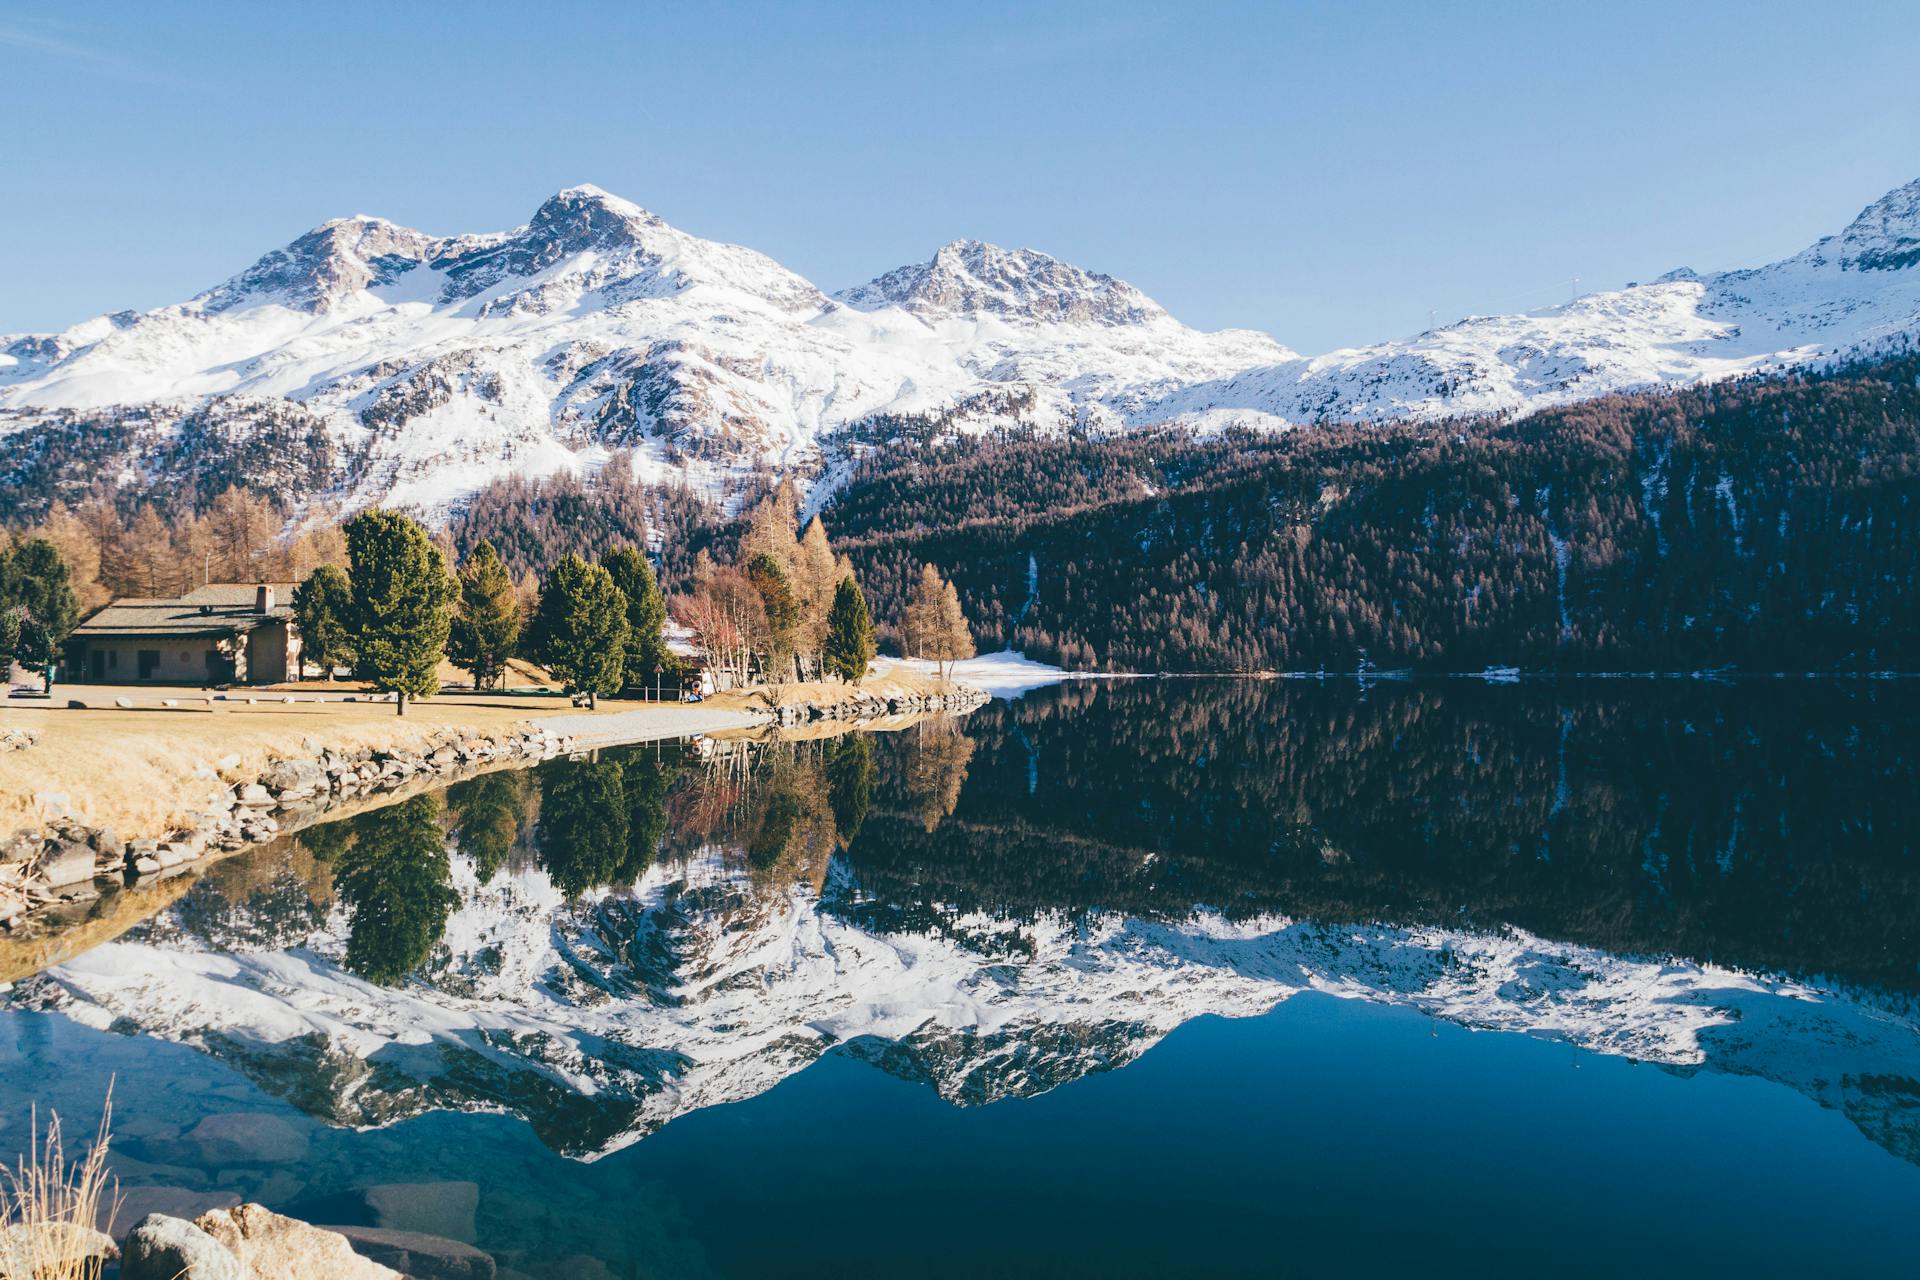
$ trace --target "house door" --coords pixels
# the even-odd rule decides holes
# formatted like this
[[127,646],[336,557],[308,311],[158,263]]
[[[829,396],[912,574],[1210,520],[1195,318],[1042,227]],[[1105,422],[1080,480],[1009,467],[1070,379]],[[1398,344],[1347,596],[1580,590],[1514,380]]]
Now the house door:
[[90,678],[94,683],[103,682],[105,678],[106,653],[101,650],[92,650],[89,654],[89,666]]
[[137,656],[137,678],[143,681],[150,679],[160,663],[160,652],[153,650],[139,650]]

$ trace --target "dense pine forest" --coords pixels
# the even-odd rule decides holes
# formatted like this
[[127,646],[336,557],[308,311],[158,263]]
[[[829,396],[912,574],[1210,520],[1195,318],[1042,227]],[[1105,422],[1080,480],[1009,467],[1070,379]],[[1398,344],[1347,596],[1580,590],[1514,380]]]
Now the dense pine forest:
[[1748,379],[1681,391],[1607,397],[1514,420],[1303,430],[1276,435],[964,438],[872,452],[824,516],[867,584],[884,637],[898,622],[907,587],[925,561],[953,577],[983,650],[1009,645],[1069,667],[1129,670],[1351,670],[1360,664],[1463,671],[1510,664],[1537,670],[1920,670],[1916,575],[1920,567],[1920,355],[1908,352],[1827,372]]
[[[1606,397],[1519,418],[1267,432],[959,435],[943,419],[891,419],[841,443],[863,460],[821,513],[835,553],[848,556],[868,596],[883,645],[899,651],[909,596],[929,563],[952,579],[980,650],[1012,647],[1071,668],[1147,671],[1475,670],[1510,665],[1538,671],[1920,671],[1920,524],[1920,354],[1909,348],[1867,363],[1676,390]],[[205,581],[303,578],[315,565],[340,562],[339,511],[316,501],[288,505],[299,450],[266,450],[264,475],[218,468],[156,488],[119,486],[60,435],[7,469],[13,533],[48,538],[68,563],[82,612],[115,595],[166,595]],[[756,509],[799,500],[770,473],[743,475],[719,495],[634,481],[632,460],[618,456],[592,476],[499,481],[471,497],[438,534],[453,563],[490,542],[524,596],[567,553],[593,560],[614,546],[647,546],[669,595],[697,593],[701,558],[728,564]],[[223,421],[190,432],[206,454],[241,428]],[[289,419],[287,439],[313,434]]]

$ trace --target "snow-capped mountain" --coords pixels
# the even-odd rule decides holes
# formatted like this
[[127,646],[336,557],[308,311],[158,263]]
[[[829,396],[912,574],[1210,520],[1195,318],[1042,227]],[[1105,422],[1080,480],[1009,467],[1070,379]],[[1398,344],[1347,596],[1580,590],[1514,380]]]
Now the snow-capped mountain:
[[708,487],[739,470],[766,464],[810,479],[898,415],[925,415],[955,429],[993,425],[1119,429],[1164,423],[1273,425],[1522,410],[1618,390],[1702,380],[1873,348],[1920,331],[1920,181],[1881,198],[1840,233],[1766,268],[1702,276],[1686,271],[1524,315],[1473,318],[1406,340],[1303,358],[1262,333],[1193,331],[1128,283],[1035,253],[964,240],[833,297],[757,252],[688,235],[637,206],[589,186],[558,192],[513,232],[437,237],[368,216],[329,221],[190,302],[99,317],[57,334],[0,338],[0,470],[18,491],[75,482],[47,458],[85,459],[88,472],[146,486],[216,464],[297,496],[442,510],[496,476],[594,468],[625,450],[645,476],[681,475]]
[[1522,411],[1618,391],[1719,380],[1760,369],[1816,363],[1831,356],[1874,351],[1920,332],[1920,179],[1871,204],[1845,229],[1784,260],[1760,268],[1702,275],[1682,267],[1646,284],[1582,296],[1562,306],[1516,315],[1469,318],[1405,341],[1378,344],[1237,373],[1222,381],[1181,388],[1150,411],[1160,417],[1264,414],[1291,422],[1425,418],[1450,413]]
[[758,1095],[832,1050],[854,1054],[963,1106],[1038,1093],[1129,1063],[1190,1018],[1256,1016],[1305,991],[1412,1008],[1468,1028],[1541,1036],[1682,1071],[1722,1071],[1770,1079],[1847,1114],[1871,1137],[1904,1159],[1920,1160],[1910,1082],[1920,1076],[1920,1029],[1903,1003],[1685,962],[1628,958],[1523,934],[1266,918],[1235,922],[1204,911],[1173,921],[1105,913],[1091,919],[967,920],[926,932],[865,928],[833,905],[858,891],[836,861],[824,889],[767,886],[719,854],[652,871],[635,888],[568,905],[543,871],[528,867],[480,885],[467,858],[453,859],[460,900],[431,969],[399,988],[372,986],[343,969],[346,923],[339,912],[313,914],[301,884],[259,898],[301,904],[278,923],[201,916],[186,930],[180,909],[124,941],[102,946],[16,989],[15,1004],[59,1012],[80,1023],[195,1045],[338,1124],[376,1126],[434,1109],[513,1112],[528,1119],[552,1147],[589,1159],[636,1142],[689,1111]]

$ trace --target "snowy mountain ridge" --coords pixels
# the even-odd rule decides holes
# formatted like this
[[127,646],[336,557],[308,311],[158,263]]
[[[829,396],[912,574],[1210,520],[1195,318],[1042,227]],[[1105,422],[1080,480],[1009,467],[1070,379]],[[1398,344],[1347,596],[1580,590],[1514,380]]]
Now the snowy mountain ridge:
[[[597,469],[618,451],[646,478],[682,477],[709,490],[758,465],[814,479],[845,458],[859,429],[898,415],[934,415],[955,431],[995,426],[1112,431],[1163,424],[1265,427],[1522,411],[1616,391],[1690,383],[1870,350],[1920,333],[1920,180],[1878,199],[1840,232],[1770,266],[1703,276],[1687,271],[1522,315],[1474,317],[1407,339],[1306,357],[1255,331],[1194,331],[1128,283],[1038,253],[963,240],[833,297],[761,253],[688,235],[638,206],[589,185],[559,191],[514,231],[438,237],[365,215],[326,222],[187,303],[98,317],[59,333],[0,338],[0,472],[26,488],[47,442],[70,444],[123,484],[155,484],[165,467],[215,464],[179,451],[183,438],[247,475],[250,431],[295,420],[299,499],[318,491],[349,506],[379,503],[441,513],[495,477]],[[261,484],[292,489],[284,448]]]
[[[769,891],[719,855],[649,871],[638,886],[568,905],[544,872],[530,866],[480,885],[467,858],[452,860],[460,899],[431,968],[399,988],[376,987],[342,968],[348,924],[342,912],[275,931],[248,920],[218,939],[186,932],[164,920],[22,985],[11,999],[94,1027],[127,1029],[199,1047],[280,1090],[291,1086],[335,1123],[374,1127],[436,1108],[520,1113],[557,1149],[590,1159],[635,1143],[689,1111],[758,1095],[836,1048],[928,1086],[958,1106],[1033,1095],[1132,1061],[1185,1022],[1200,1016],[1255,1017],[1307,991],[1413,1009],[1463,1027],[1532,1035],[1684,1071],[1720,1071],[1769,1079],[1843,1112],[1898,1157],[1920,1161],[1908,1094],[1920,1041],[1911,1010],[1850,994],[1693,963],[1617,956],[1508,929],[1496,933],[1268,918],[1234,922],[1203,911],[1174,922],[1106,913],[1092,919],[964,920],[964,930],[870,931],[830,908],[850,885],[837,862],[822,893],[804,884]],[[1005,952],[966,944],[957,934],[1020,936]]]

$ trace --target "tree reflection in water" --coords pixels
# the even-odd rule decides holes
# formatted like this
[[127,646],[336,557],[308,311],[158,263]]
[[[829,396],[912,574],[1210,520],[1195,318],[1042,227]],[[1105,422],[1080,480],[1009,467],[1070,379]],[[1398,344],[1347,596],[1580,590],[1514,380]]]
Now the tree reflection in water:
[[840,839],[844,843],[851,843],[857,836],[871,806],[876,774],[871,738],[865,733],[853,733],[831,741],[826,750],[825,771],[829,803]]
[[347,968],[374,983],[396,985],[426,961],[444,932],[448,916],[459,898],[452,887],[446,834],[441,825],[442,802],[438,794],[424,794],[352,819],[353,839],[337,856],[334,869],[335,892],[348,905],[350,930],[344,961]]
[[448,789],[448,804],[457,816],[455,835],[458,848],[474,860],[477,880],[482,885],[489,884],[508,859],[519,840],[525,815],[522,797],[522,775],[508,770],[480,776]]
[[[1904,685],[1821,686],[1758,699],[1747,689],[1682,684],[1490,688],[1440,681],[1357,691],[1348,683],[1221,681],[1183,686],[1146,682],[1068,687],[899,730],[799,741],[764,736],[620,751],[477,779],[449,791],[450,827],[483,886],[522,856],[537,861],[567,897],[633,885],[661,860],[731,859],[755,893],[826,884],[836,855],[846,873],[820,907],[881,928],[950,928],[979,916],[1014,922],[1109,913],[1182,920],[1200,906],[1226,915],[1524,930],[1623,954],[1656,954],[1920,990],[1920,759],[1907,728],[1914,693]],[[450,899],[438,818],[429,799],[304,832],[298,840],[323,865],[334,864],[355,925],[350,964],[389,981],[428,957]],[[297,925],[302,910],[292,890],[259,910]]]
[[593,889],[632,885],[651,867],[667,829],[667,796],[679,766],[644,750],[605,754],[585,763],[553,762],[539,772],[540,817],[534,842],[540,861],[563,894],[572,899]]

